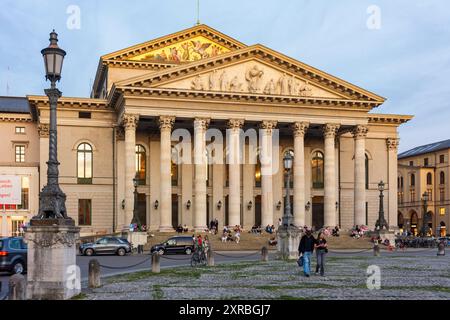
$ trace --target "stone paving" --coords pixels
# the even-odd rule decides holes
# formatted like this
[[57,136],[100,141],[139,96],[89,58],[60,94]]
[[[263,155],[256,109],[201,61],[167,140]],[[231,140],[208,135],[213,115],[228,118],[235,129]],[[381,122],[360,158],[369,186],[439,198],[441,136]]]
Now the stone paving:
[[[450,300],[450,256],[436,257],[436,250],[424,255],[417,255],[413,253],[391,253],[376,257],[370,255],[336,254],[327,257],[325,278],[314,274],[309,278],[304,277],[302,271],[295,262],[276,261],[264,262],[245,262],[193,269],[189,267],[179,267],[163,270],[159,275],[148,272],[142,272],[119,276],[104,280],[104,285],[100,288],[92,290],[85,290],[79,298],[94,300],[119,300],[178,299],[185,300],[232,299],[311,299],[354,300],[358,299],[383,300],[409,299],[416,300],[439,299]],[[367,284],[369,276],[368,266],[379,266],[381,273],[381,289],[368,290]],[[315,258],[311,266],[315,269]]]

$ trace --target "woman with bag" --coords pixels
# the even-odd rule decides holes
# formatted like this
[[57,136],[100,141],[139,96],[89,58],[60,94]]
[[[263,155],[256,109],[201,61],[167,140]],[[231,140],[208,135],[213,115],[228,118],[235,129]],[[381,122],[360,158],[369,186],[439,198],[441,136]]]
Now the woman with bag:
[[315,246],[316,252],[317,263],[316,268],[316,272],[314,273],[318,274],[320,269],[320,275],[324,277],[324,274],[325,254],[328,253],[327,242],[323,233],[321,232],[320,232],[317,238]]

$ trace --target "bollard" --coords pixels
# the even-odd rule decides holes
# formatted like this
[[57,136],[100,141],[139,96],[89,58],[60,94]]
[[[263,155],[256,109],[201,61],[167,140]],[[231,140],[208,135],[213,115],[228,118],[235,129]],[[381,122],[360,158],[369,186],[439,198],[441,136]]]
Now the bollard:
[[441,241],[438,246],[438,251],[437,256],[445,256],[445,245],[443,241]]
[[214,251],[210,248],[209,247],[207,254],[207,259],[208,265],[209,267],[213,267],[215,265],[214,256]]
[[101,287],[101,286],[100,265],[98,261],[99,260],[93,259],[89,261],[88,280],[89,284],[89,288],[97,288]]
[[156,251],[152,256],[152,272],[155,273],[160,273],[160,256]]
[[11,300],[26,300],[26,282],[25,277],[21,274],[15,274],[9,278],[9,290],[8,299]]
[[263,247],[261,251],[261,261],[265,262],[269,261],[269,254],[268,249],[267,247]]
[[373,249],[374,253],[374,256],[380,256],[380,248],[378,244],[374,245]]

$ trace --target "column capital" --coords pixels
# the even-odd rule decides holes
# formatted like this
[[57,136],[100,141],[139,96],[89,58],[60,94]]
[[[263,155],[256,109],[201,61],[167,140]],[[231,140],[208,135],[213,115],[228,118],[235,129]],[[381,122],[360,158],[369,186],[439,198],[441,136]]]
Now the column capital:
[[335,138],[340,126],[339,124],[325,124],[323,128],[323,133],[325,138]]
[[38,125],[38,133],[40,138],[48,138],[49,136],[49,124],[44,124],[42,123]]
[[304,137],[310,125],[309,122],[294,122],[291,127],[293,131],[295,137]]
[[397,150],[400,142],[400,139],[396,138],[390,138],[386,139],[386,142],[388,150]]
[[195,118],[194,123],[194,128],[199,129],[206,130],[209,126],[210,122],[210,118]]
[[267,131],[267,133],[271,134],[273,129],[275,129],[277,127],[278,123],[277,121],[271,120],[265,120],[261,122],[259,126],[260,128]]
[[159,126],[161,131],[166,130],[172,130],[176,117],[174,116],[160,116],[159,119]]
[[364,139],[367,135],[368,131],[368,127],[363,125],[358,125],[354,127],[352,131],[353,137],[356,139]]
[[242,119],[229,119],[227,123],[228,128],[231,129],[241,129],[243,126],[245,121]]
[[122,117],[122,121],[123,125],[126,130],[131,129],[136,129],[139,119],[139,115],[133,114],[124,114]]

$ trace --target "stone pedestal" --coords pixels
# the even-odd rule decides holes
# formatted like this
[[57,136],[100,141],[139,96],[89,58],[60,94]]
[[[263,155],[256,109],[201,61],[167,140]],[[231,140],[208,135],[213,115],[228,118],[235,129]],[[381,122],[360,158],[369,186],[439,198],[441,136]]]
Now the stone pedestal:
[[301,237],[301,232],[299,228],[292,226],[287,227],[285,226],[280,226],[278,230],[277,238],[277,258],[287,260],[298,260],[298,249]]
[[396,246],[395,245],[395,233],[394,231],[382,230],[381,231],[377,231],[377,233],[380,237],[383,243],[386,239],[389,240],[390,245]]
[[65,300],[77,295],[81,292],[80,275],[79,269],[76,264],[76,243],[79,238],[79,232],[80,228],[74,226],[73,220],[69,219],[47,219],[43,220],[31,220],[31,226],[27,228],[25,237],[28,247],[28,270],[27,299],[36,300]]
[[132,247],[136,247],[139,245],[146,245],[148,241],[148,236],[147,232],[126,232],[126,236],[123,236],[134,246]]

